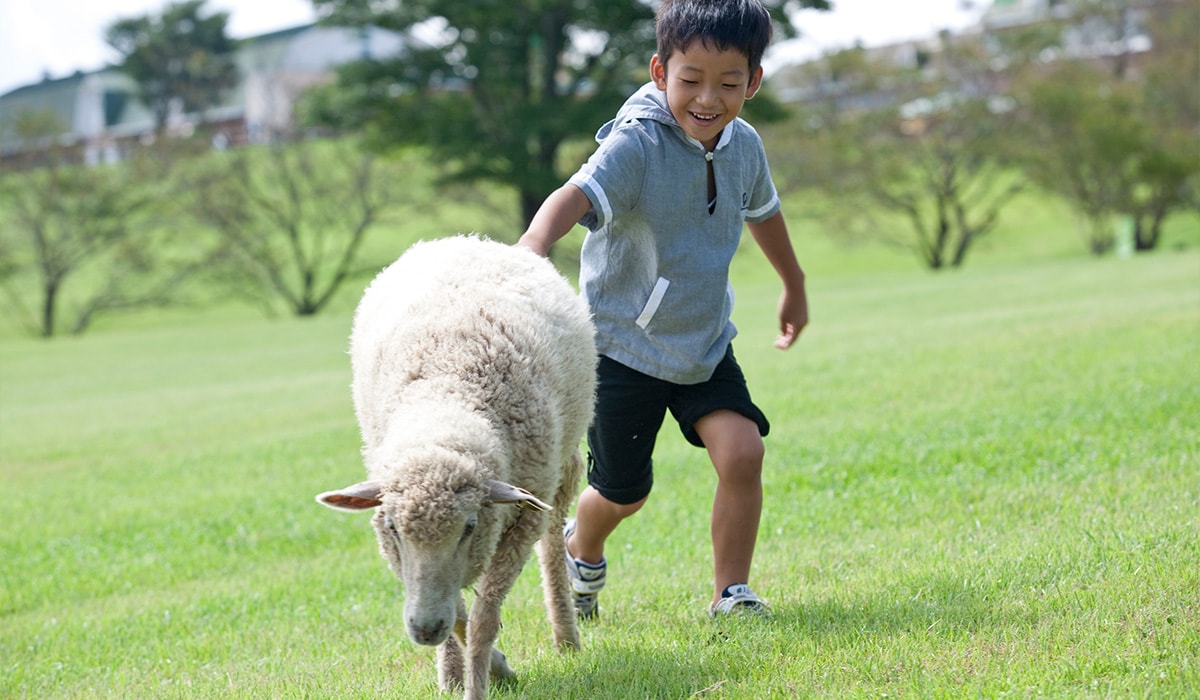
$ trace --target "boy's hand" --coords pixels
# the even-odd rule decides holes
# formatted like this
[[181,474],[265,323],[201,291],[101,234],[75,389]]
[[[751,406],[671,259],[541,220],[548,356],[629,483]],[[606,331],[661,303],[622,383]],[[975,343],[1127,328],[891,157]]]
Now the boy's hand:
[[781,333],[773,345],[784,351],[793,345],[808,322],[808,311],[804,273],[796,259],[781,211],[762,221],[747,224],[750,232],[782,280],[785,287],[779,303],[778,314]]
[[779,305],[780,335],[775,341],[774,346],[781,350],[787,350],[793,345],[808,322],[808,312],[806,294],[802,291],[798,294],[789,294],[786,289],[781,296]]
[[546,258],[552,246],[570,231],[575,224],[591,207],[591,203],[586,194],[575,185],[569,183],[564,185],[547,197],[535,215],[529,227],[515,245],[528,248]]

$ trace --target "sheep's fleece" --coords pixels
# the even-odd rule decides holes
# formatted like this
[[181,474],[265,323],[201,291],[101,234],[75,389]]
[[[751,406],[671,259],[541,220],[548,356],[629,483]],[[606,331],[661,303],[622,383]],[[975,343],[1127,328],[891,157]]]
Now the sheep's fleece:
[[[555,641],[560,649],[579,648],[579,636],[565,566],[561,527],[578,491],[583,465],[578,446],[593,414],[596,355],[588,307],[550,262],[530,251],[469,235],[416,244],[372,281],[357,308],[351,338],[352,389],[369,480],[317,496],[318,502],[340,510],[376,509],[372,520],[384,558],[406,588],[404,620],[409,637],[419,644],[438,645],[439,682],[444,689],[462,686],[467,698],[486,698],[488,678],[512,676],[504,656],[493,647],[500,625],[499,608],[537,542],[544,594]],[[466,587],[476,591],[468,616],[462,592]]]

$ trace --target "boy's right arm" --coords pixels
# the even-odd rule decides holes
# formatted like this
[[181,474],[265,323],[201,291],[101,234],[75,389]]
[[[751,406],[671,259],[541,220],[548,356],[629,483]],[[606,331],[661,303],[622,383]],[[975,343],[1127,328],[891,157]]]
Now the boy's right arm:
[[529,248],[544,257],[548,255],[550,248],[570,231],[573,227],[592,207],[591,202],[581,189],[569,182],[556,190],[544,201],[529,226],[516,245]]

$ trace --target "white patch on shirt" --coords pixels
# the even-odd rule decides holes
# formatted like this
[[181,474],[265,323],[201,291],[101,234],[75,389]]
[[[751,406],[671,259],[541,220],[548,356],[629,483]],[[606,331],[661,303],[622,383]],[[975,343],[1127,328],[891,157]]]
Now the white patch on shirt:
[[569,181],[573,181],[581,189],[592,192],[595,196],[599,210],[597,214],[597,228],[602,228],[612,221],[613,217],[612,207],[605,191],[591,175],[577,172]]
[[776,194],[768,203],[763,206],[747,212],[746,218],[753,219],[760,217],[764,215],[779,203],[779,198]]
[[636,324],[644,330],[649,324],[660,306],[663,299],[670,284],[669,280],[659,277],[654,288],[641,313],[636,320]]

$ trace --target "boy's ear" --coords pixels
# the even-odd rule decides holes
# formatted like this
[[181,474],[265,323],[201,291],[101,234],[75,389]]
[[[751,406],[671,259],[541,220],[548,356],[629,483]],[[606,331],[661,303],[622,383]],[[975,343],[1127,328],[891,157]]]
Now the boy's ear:
[[764,74],[763,69],[760,65],[759,67],[755,69],[750,78],[747,88],[746,95],[746,99],[752,99],[761,86]]
[[666,69],[665,62],[660,60],[659,54],[655,53],[651,59],[649,69],[652,80],[660,91],[665,91],[667,87],[666,76]]

